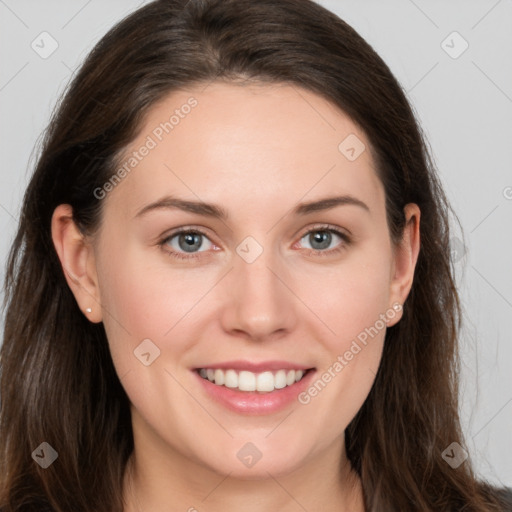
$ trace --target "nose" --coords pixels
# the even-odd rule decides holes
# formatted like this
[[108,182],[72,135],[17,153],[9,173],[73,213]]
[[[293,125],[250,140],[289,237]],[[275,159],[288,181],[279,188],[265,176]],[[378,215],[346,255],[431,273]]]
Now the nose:
[[221,321],[224,330],[229,333],[249,340],[260,341],[283,336],[294,329],[298,319],[296,310],[298,301],[294,296],[289,284],[291,279],[284,264],[279,262],[271,255],[270,250],[265,251],[254,261],[250,264],[236,254],[233,268],[228,277],[226,302],[222,310]]

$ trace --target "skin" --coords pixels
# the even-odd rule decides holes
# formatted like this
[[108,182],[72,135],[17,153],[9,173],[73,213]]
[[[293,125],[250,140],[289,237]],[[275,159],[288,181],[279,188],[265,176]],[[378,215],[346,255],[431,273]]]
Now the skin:
[[[410,290],[419,249],[419,208],[413,204],[405,206],[406,224],[401,244],[393,246],[386,221],[384,188],[377,176],[365,134],[346,115],[323,98],[293,85],[246,85],[218,82],[175,92],[151,109],[137,138],[126,151],[127,155],[141,147],[161,122],[193,96],[199,103],[104,199],[101,229],[90,239],[81,235],[73,222],[69,205],[59,205],[52,218],[52,236],[69,284],[81,309],[91,308],[88,318],[105,326],[115,367],[131,402],[135,452],[125,479],[126,511],[194,510],[223,511],[364,510],[360,480],[351,469],[344,449],[344,430],[367,398],[380,362],[385,334],[385,327],[306,405],[295,402],[281,412],[249,416],[228,410],[207,397],[190,369],[233,359],[260,361],[280,359],[315,367],[319,376],[350,348],[352,341],[396,304],[403,304]],[[220,204],[230,216],[224,221],[176,209],[158,209],[136,217],[141,208],[169,194],[182,199]],[[186,256],[176,237],[158,245],[179,227],[199,227],[208,235],[194,257],[184,261],[168,255],[173,250]],[[303,215],[290,213],[298,204],[336,195],[351,195],[368,205],[368,210],[349,203]],[[323,254],[311,253],[318,245],[307,232],[325,230],[325,223],[352,236],[349,244],[334,234]],[[355,161],[349,161],[337,147],[350,134],[355,134],[367,147]],[[132,352],[147,337],[162,351],[150,366],[144,366]],[[235,249],[249,235],[264,249],[254,262],[248,264]],[[250,469],[238,460],[237,451],[250,440],[263,455]],[[388,327],[400,321],[400,310],[387,323]]]

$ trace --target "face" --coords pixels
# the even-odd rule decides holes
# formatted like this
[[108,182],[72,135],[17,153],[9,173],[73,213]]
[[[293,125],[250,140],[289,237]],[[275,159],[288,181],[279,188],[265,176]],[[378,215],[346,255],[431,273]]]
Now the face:
[[135,441],[142,458],[180,461],[182,468],[195,466],[245,479],[282,475],[342,451],[344,430],[367,398],[379,365],[386,328],[396,323],[411,282],[410,249],[398,250],[391,243],[386,217],[384,189],[376,173],[366,136],[349,118],[324,99],[297,86],[213,84],[172,93],[150,111],[139,134],[121,159],[118,185],[106,184],[103,202],[103,219],[89,259],[90,291],[97,298],[116,370],[131,402]]

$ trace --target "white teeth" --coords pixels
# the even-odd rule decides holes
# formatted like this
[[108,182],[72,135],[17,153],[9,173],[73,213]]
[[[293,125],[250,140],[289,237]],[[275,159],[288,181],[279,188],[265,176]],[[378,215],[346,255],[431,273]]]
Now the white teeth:
[[256,376],[256,386],[255,386],[258,391],[270,392],[275,389],[275,382],[273,374],[269,371],[261,373]]
[[223,385],[229,388],[235,388],[241,391],[248,391],[269,392],[289,386],[299,381],[303,378],[305,371],[301,370],[279,370],[275,372],[267,371],[258,374],[248,371],[242,371],[238,372],[232,369],[226,370],[209,368],[205,369],[201,368],[198,372],[202,377],[217,385]]
[[287,386],[286,378],[286,371],[284,370],[280,370],[275,374],[274,379],[274,385],[276,389],[281,389]]
[[233,370],[227,370],[225,373],[224,384],[226,387],[233,388],[237,388],[238,386],[238,374]]
[[214,373],[214,380],[215,384],[219,385],[223,385],[224,383],[224,373],[222,370],[218,369],[216,369]]
[[238,388],[242,391],[256,391],[256,376],[254,373],[247,371],[240,371],[238,378]]

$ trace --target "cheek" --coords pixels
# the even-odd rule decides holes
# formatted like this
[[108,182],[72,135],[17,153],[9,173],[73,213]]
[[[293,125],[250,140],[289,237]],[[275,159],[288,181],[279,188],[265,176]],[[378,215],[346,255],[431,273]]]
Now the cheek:
[[316,380],[299,401],[317,408],[318,415],[328,411],[329,417],[323,418],[326,423],[332,424],[332,435],[336,435],[340,427],[348,424],[363,404],[371,388],[380,363],[386,330],[386,319],[391,320],[396,316],[396,310],[389,308],[390,276],[390,255],[383,249],[379,251],[369,251],[358,253],[327,273],[324,268],[308,275],[308,279],[303,281],[301,296],[308,297],[308,304],[328,330],[326,335],[322,336],[323,354]]
[[[100,283],[103,320],[111,348],[112,356],[116,362],[133,363],[133,351],[144,339],[150,339],[162,350],[172,341],[174,351],[180,352],[179,339],[172,335],[197,314],[196,307],[202,298],[215,283],[217,276],[207,271],[198,271],[187,269],[171,269],[165,255],[148,257],[147,253],[135,250],[131,251],[124,249],[121,253],[114,250],[108,252],[107,258],[103,260],[98,277]],[[123,254],[122,258],[117,254]]]
[[[306,302],[328,328],[331,334],[328,338],[331,350],[338,352],[344,349],[348,343],[366,329],[374,325],[389,308],[390,284],[390,260],[386,255],[385,251],[381,251],[379,257],[361,253],[354,253],[350,258],[329,270],[319,269],[305,273],[308,277],[302,280],[302,284],[299,291],[301,297],[307,298]],[[382,330],[381,321],[377,325]]]
[[[172,269],[164,256],[151,258],[139,251],[124,251],[122,259],[116,257],[114,252],[109,253],[108,260],[103,262],[100,278],[102,290],[101,298],[104,315],[104,323],[111,354],[117,373],[130,400],[151,424],[157,424],[162,421],[155,412],[161,415],[164,407],[171,418],[180,412],[191,417],[198,414],[183,388],[170,375],[174,375],[176,366],[183,371],[184,359],[199,336],[194,336],[194,323],[203,312],[201,300],[215,284],[218,279],[212,270],[197,271]],[[146,359],[147,367],[144,361],[144,354],[149,354]]]

